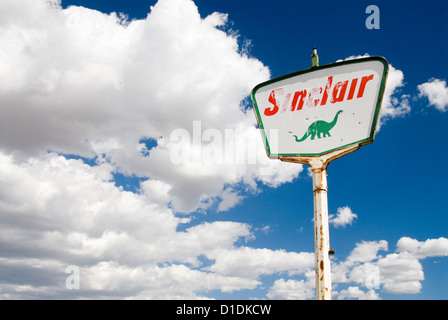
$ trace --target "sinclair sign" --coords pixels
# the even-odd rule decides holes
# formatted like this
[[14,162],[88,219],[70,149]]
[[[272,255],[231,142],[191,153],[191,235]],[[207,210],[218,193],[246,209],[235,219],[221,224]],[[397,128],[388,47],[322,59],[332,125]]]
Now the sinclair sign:
[[304,70],[273,79],[258,85],[254,88],[251,95],[256,115],[268,156],[272,158],[285,157],[320,156],[333,151],[355,145],[363,145],[373,142],[388,71],[387,61],[381,57],[368,57],[329,64]]

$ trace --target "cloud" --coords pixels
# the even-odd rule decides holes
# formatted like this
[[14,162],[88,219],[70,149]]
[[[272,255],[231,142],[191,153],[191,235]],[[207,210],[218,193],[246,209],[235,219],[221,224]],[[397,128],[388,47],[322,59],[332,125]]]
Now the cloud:
[[238,195],[238,193],[230,191],[226,188],[221,195],[221,199],[222,199],[218,206],[217,210],[218,212],[222,211],[226,211],[231,208],[233,207],[243,200],[243,196]]
[[421,97],[427,97],[429,101],[430,105],[435,106],[439,111],[444,112],[448,110],[448,89],[447,84],[445,80],[434,79],[430,79],[428,82],[418,85],[419,95]]
[[[71,6],[63,10],[57,1],[8,1],[2,3],[6,8],[2,9],[0,26],[1,54],[0,77],[9,81],[0,81],[0,149],[23,159],[51,150],[64,154],[73,154],[92,159],[97,157],[112,164],[122,174],[161,181],[170,191],[170,202],[173,208],[186,212],[207,208],[212,201],[218,201],[226,187],[229,193],[234,185],[242,181],[256,188],[257,181],[275,186],[293,180],[301,170],[301,165],[291,166],[280,163],[273,168],[265,153],[252,110],[245,111],[241,104],[254,85],[269,78],[269,70],[259,61],[249,57],[239,49],[236,37],[216,28],[227,23],[227,15],[216,13],[202,20],[194,3],[188,0],[161,0],[153,7],[146,19],[128,21],[116,13],[106,14],[81,7]],[[193,157],[183,157],[181,163],[174,163],[173,155],[180,144],[170,139],[176,130],[188,133],[188,138],[180,142]],[[154,140],[155,146],[143,154],[141,140]],[[204,156],[195,157],[198,151]]]
[[371,261],[377,258],[378,251],[383,250],[388,250],[388,243],[384,240],[380,241],[363,241],[357,244],[350,254],[347,260],[354,262],[366,262]]
[[315,285],[313,281],[309,281],[299,280],[301,281],[293,280],[286,280],[282,279],[276,280],[273,285],[268,292],[267,297],[271,299],[290,300],[304,300],[311,299],[315,297],[314,288]]
[[380,115],[380,125],[384,123],[388,119],[399,117],[409,113],[411,110],[408,99],[410,98],[406,95],[401,95],[401,97],[396,96],[400,88],[404,86],[404,75],[402,71],[393,67],[390,63],[389,66],[389,71],[387,79],[386,84]]
[[357,215],[354,213],[352,211],[349,207],[345,206],[337,209],[337,214],[335,215],[329,215],[329,223],[334,225],[336,228],[341,227],[345,227],[346,225],[350,225],[354,222],[352,221],[357,218]]
[[235,290],[248,289],[252,289],[260,284],[258,281],[245,279],[236,277],[225,277],[220,275],[202,272],[197,270],[193,270],[183,265],[173,265],[166,267],[160,267],[156,266],[131,268],[121,266],[111,262],[102,262],[88,269],[85,275],[85,280],[89,285],[89,289],[95,292],[101,292],[105,295],[113,296],[116,292],[121,291],[126,298],[139,299],[183,299],[187,298],[194,299],[207,298],[202,296],[196,296],[191,292],[203,291],[207,291],[219,289],[225,292],[231,292]]
[[378,266],[380,270],[381,280],[383,286],[382,290],[391,293],[401,293],[410,294],[419,292],[422,286],[420,281],[424,280],[424,275],[422,266],[416,257],[408,253],[401,253],[399,254],[390,254],[378,261]]
[[444,256],[448,256],[448,239],[443,237],[436,239],[429,239],[423,242],[407,237],[401,237],[397,244],[397,252],[408,252],[420,259],[429,257]]
[[349,287],[349,288],[338,293],[337,298],[339,300],[348,300],[352,299],[363,300],[378,300],[380,299],[378,293],[376,293],[373,289],[369,290],[366,292],[362,290],[357,287]]
[[332,264],[332,279],[337,288],[338,284],[344,284],[357,283],[361,288],[365,288],[369,291],[365,292],[356,286],[351,286],[347,289],[335,290],[335,294],[340,299],[354,298],[365,299],[370,299],[379,298],[379,294],[374,290],[395,294],[415,294],[420,292],[422,287],[422,282],[425,278],[423,268],[420,260],[430,257],[442,257],[448,255],[448,240],[442,237],[438,239],[428,239],[425,241],[420,241],[407,237],[402,237],[397,241],[396,248],[397,253],[391,253],[383,255],[379,255],[379,251],[388,251],[388,244],[385,240],[377,241],[363,241],[357,244],[348,257],[341,262]]
[[[420,292],[423,286],[422,282],[425,278],[423,268],[420,260],[429,257],[436,257],[447,256],[448,252],[445,238],[433,239],[428,239],[422,242],[408,237],[402,237],[396,243],[396,253],[388,253],[389,246],[386,240],[374,241],[363,241],[357,244],[348,256],[340,261],[333,257],[331,266],[332,290],[333,298],[341,300],[351,299],[366,300],[376,300],[381,299],[381,292],[396,294],[415,294]],[[312,299],[314,295],[314,281],[315,277],[314,270],[310,269],[301,271],[300,275],[305,276],[305,280],[296,280],[292,279],[286,280],[282,278],[275,281],[268,292],[267,297],[271,299]],[[379,254],[382,250],[383,254]]]
[[[244,102],[254,85],[269,78],[269,69],[258,60],[248,57],[246,48],[238,48],[237,34],[228,34],[218,27],[227,24],[227,14],[214,13],[203,20],[192,0],[160,0],[145,19],[128,21],[124,15],[110,14],[75,6],[63,9],[59,0],[7,0],[0,3],[0,124],[0,246],[2,250],[0,273],[8,275],[0,295],[4,298],[66,297],[169,298],[205,298],[199,293],[217,289],[226,292],[260,286],[257,276],[279,272],[297,272],[309,266],[309,255],[264,249],[260,251],[236,246],[238,239],[253,239],[249,225],[235,222],[196,223],[192,217],[177,214],[214,208],[218,211],[228,210],[244,199],[239,190],[257,191],[259,183],[274,187],[293,181],[302,170],[302,166],[270,161],[266,156],[253,112],[245,107]],[[69,264],[80,268],[81,290],[67,291],[65,269]],[[117,185],[116,173],[135,181],[132,193]],[[285,265],[264,262],[254,265],[240,253],[256,258],[279,258]],[[224,256],[234,256],[239,265],[225,263]],[[244,270],[252,266],[258,271],[250,276]]]
[[[230,221],[218,221],[191,226],[183,231],[177,229],[186,223],[190,223],[190,219],[178,217],[163,205],[153,203],[145,196],[125,191],[115,186],[111,178],[109,163],[91,167],[80,160],[66,158],[53,153],[47,154],[45,159],[35,157],[24,163],[16,163],[12,157],[0,153],[0,212],[2,219],[0,230],[0,245],[2,252],[0,267],[1,274],[8,274],[8,285],[2,287],[2,298],[70,297],[115,298],[202,298],[196,293],[218,289],[224,292],[254,288],[260,285],[259,276],[280,272],[299,273],[313,267],[313,253],[294,253],[277,250],[236,247],[235,243],[240,239],[249,240],[253,238],[249,225]],[[68,265],[79,266],[81,290],[70,291],[65,287],[66,275],[64,271]],[[13,284],[16,280],[27,285]],[[163,187],[156,182],[154,186]]]
[[314,267],[314,253],[300,252],[302,253],[287,252],[283,250],[257,249],[247,247],[243,247],[236,250],[221,250],[216,252],[212,252],[208,257],[216,262],[207,269],[225,275],[231,274],[247,278],[256,278],[262,275],[267,275],[279,272],[287,272],[291,274],[295,274],[302,273]]

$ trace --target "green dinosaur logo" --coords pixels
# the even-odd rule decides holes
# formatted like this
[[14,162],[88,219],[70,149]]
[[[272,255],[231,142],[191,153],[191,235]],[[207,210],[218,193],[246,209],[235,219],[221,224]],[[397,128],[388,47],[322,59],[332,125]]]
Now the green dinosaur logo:
[[296,135],[292,136],[295,137],[296,142],[301,142],[305,140],[310,136],[311,136],[311,140],[315,140],[316,135],[318,139],[323,138],[327,136],[330,137],[330,131],[335,125],[338,119],[339,114],[343,112],[344,111],[340,110],[336,114],[333,120],[334,121],[328,122],[321,120],[316,121],[311,124],[308,128],[306,132],[301,139],[298,139]]

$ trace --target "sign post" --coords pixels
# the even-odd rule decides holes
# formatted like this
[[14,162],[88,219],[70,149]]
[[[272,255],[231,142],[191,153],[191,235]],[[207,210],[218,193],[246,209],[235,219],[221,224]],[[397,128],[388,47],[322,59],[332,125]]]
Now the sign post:
[[316,293],[316,298],[319,300],[328,300],[332,299],[331,282],[331,271],[329,254],[330,250],[329,237],[328,207],[327,194],[327,188],[326,169],[321,166],[312,169],[314,203],[314,217],[315,243]]
[[255,113],[268,157],[283,161],[311,165],[313,181],[315,252],[316,296],[318,300],[332,300],[329,234],[327,189],[327,166],[332,161],[356,150],[362,146],[373,142],[388,72],[388,63],[383,57],[371,57],[356,59],[319,66],[316,52],[314,49],[312,68],[290,74],[261,83],[254,88],[251,95]]

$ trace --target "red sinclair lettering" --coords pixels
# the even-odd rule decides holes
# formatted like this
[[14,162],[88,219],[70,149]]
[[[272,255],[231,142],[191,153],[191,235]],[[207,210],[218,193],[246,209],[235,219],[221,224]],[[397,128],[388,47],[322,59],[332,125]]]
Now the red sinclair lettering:
[[281,113],[282,112],[286,112],[287,110],[291,95],[291,93],[288,93],[285,98],[282,109]]
[[322,98],[321,105],[325,105],[327,101],[328,97],[328,96],[330,93],[330,91],[333,79],[333,76],[329,76],[327,82],[325,90]]
[[[299,91],[295,92],[291,107],[291,111],[295,111],[297,105],[297,110],[301,110],[303,106],[304,101],[304,97],[306,97],[307,93],[306,89],[301,91]],[[300,96],[300,101],[298,105],[296,104]]]
[[[292,93],[287,93],[283,102],[281,113],[286,112],[290,109],[290,111],[297,111],[302,110],[304,104],[308,107],[326,106],[328,99],[332,104],[345,101],[343,99],[351,100],[355,97],[355,93],[359,78],[337,82],[332,88],[333,76],[329,76],[325,88],[318,87],[307,90],[296,91],[293,96],[291,104],[289,109],[289,104],[291,100]],[[264,109],[264,115],[269,116],[275,115],[281,109],[275,95],[282,96],[285,94],[285,90],[282,88],[278,88],[271,91],[268,100],[273,106]],[[362,76],[356,97],[358,99],[363,97],[367,83],[374,78],[374,74],[366,76]],[[347,90],[348,88],[348,94],[346,97]]]
[[372,74],[373,75],[365,76],[361,79],[360,89],[359,87],[357,98],[361,98],[363,96],[365,87],[368,81],[373,79],[374,75]]
[[321,99],[315,99],[316,95],[322,93],[322,88],[316,87],[318,88],[313,88],[310,92],[308,99],[307,106],[310,107],[314,107],[318,105],[320,100]]
[[351,100],[353,98],[357,83],[358,79],[359,78],[354,78],[356,79],[353,79],[351,84],[349,93],[347,99],[347,100]]
[[[279,108],[276,101],[275,96],[276,91],[279,91],[279,89],[274,89],[270,94],[268,100],[273,106],[273,108],[267,108],[264,110],[264,114],[267,116],[271,116],[276,114],[278,112]],[[283,92],[283,89],[282,90]]]
[[[278,104],[277,105],[276,95],[283,95],[284,93],[284,89],[282,88],[278,88],[271,91],[268,101],[273,105],[273,108],[267,108],[263,111],[266,116],[270,116],[276,114],[279,110],[280,108]],[[281,112],[285,112],[287,111],[289,102],[291,97],[291,93],[287,93],[282,107]]]
[[331,103],[341,102],[344,100],[345,94],[347,88],[348,82],[348,80],[343,82],[338,82],[335,86],[333,90],[333,94],[332,96]]

